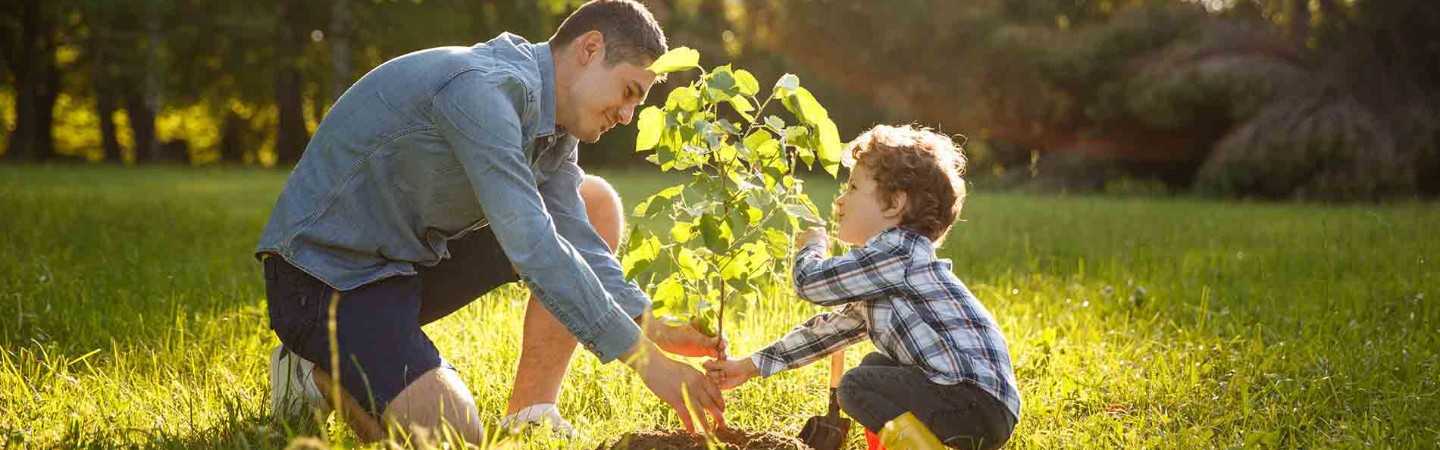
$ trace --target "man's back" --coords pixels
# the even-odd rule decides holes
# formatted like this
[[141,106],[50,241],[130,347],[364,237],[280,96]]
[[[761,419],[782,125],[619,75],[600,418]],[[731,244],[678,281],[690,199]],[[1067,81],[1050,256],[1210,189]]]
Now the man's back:
[[[533,155],[536,134],[553,132],[553,115],[549,121],[551,130],[541,131],[541,72],[551,70],[548,49],[506,33],[487,43],[470,47],[443,47],[415,52],[388,61],[364,76],[339,99],[322,122],[276,204],[257,251],[274,251],[332,286],[346,289],[389,276],[414,273],[414,263],[432,265],[448,255],[446,241],[484,225],[484,214],[460,155],[446,139],[437,120],[436,97],[457,79],[464,79],[466,89],[490,89],[498,101],[470,106],[482,111],[489,108],[506,109],[493,116],[516,118],[520,123],[483,123],[481,128],[519,128],[520,142],[504,142]],[[496,139],[514,140],[496,130],[480,131]],[[559,152],[545,152],[547,163],[563,156]],[[544,178],[543,170],[536,170],[536,178]]]

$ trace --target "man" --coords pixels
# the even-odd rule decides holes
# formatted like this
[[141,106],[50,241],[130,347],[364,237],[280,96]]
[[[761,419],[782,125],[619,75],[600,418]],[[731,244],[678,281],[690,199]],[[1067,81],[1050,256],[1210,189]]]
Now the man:
[[[661,355],[657,348],[692,356],[718,356],[725,344],[685,326],[654,325],[648,314],[650,300],[623,276],[611,252],[619,238],[620,202],[604,182],[585,178],[577,163],[577,141],[593,142],[616,124],[628,124],[657,76],[645,68],[667,50],[664,35],[646,8],[631,0],[596,0],[582,6],[562,24],[549,43],[531,44],[509,33],[477,46],[429,49],[396,58],[372,70],[341,96],[322,123],[279,197],[256,251],[264,260],[269,319],[282,344],[271,356],[272,403],[277,413],[290,414],[338,401],[349,424],[365,441],[379,439],[395,427],[424,436],[449,425],[469,442],[481,443],[483,432],[472,394],[419,327],[449,314],[497,286],[520,279],[532,290],[521,363],[510,413],[530,403],[553,403],[576,339],[603,362],[620,359],[636,370],[648,388],[676,411],[688,430],[696,428],[683,400],[686,391],[699,418],[723,427],[723,400],[717,387],[697,370]],[[607,224],[603,238],[590,221]],[[337,373],[340,390],[329,382]],[[324,400],[334,390],[341,398]]]

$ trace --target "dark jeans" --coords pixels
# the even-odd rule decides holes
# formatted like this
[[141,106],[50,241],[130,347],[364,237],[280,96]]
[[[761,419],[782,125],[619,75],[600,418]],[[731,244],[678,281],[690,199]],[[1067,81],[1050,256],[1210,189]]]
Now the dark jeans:
[[[449,367],[421,327],[454,312],[497,287],[519,279],[491,230],[487,227],[450,242],[451,257],[432,267],[417,267],[417,276],[396,276],[370,283],[349,291],[339,292],[279,257],[268,256],[264,260],[267,302],[271,327],[287,349],[330,373],[336,373],[331,363],[332,349],[338,357],[340,385],[370,414],[379,417],[394,398],[419,376],[438,367]],[[331,300],[337,298],[335,339],[331,340],[328,325]]]
[[871,353],[865,357],[859,366],[849,371],[842,377],[838,390],[840,404],[843,410],[871,431],[878,432],[888,422],[907,412],[912,412],[941,440],[949,447],[964,449],[997,449],[1008,440],[1015,426],[1015,418],[999,400],[972,383],[949,386],[931,382],[919,368],[900,365],[881,353]]

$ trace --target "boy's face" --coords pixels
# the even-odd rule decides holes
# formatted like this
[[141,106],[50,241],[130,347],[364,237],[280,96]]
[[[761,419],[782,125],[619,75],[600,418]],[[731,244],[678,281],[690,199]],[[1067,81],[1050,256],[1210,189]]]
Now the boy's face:
[[622,62],[612,66],[604,63],[603,51],[598,56],[581,66],[574,83],[567,87],[571,114],[561,114],[557,118],[566,129],[579,140],[589,143],[596,142],[602,134],[618,124],[629,125],[639,104],[643,102],[657,75],[644,67]]
[[903,201],[887,206],[869,169],[863,165],[856,165],[851,172],[843,194],[834,201],[839,223],[838,237],[842,242],[857,246],[865,244],[870,238],[883,231],[899,224],[903,207]]

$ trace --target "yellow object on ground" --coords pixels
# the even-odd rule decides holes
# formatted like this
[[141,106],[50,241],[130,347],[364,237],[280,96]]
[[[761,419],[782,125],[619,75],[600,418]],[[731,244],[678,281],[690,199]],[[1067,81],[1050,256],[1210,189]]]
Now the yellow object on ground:
[[946,448],[941,442],[911,411],[906,413],[886,423],[879,434],[882,445],[888,450],[937,450]]

